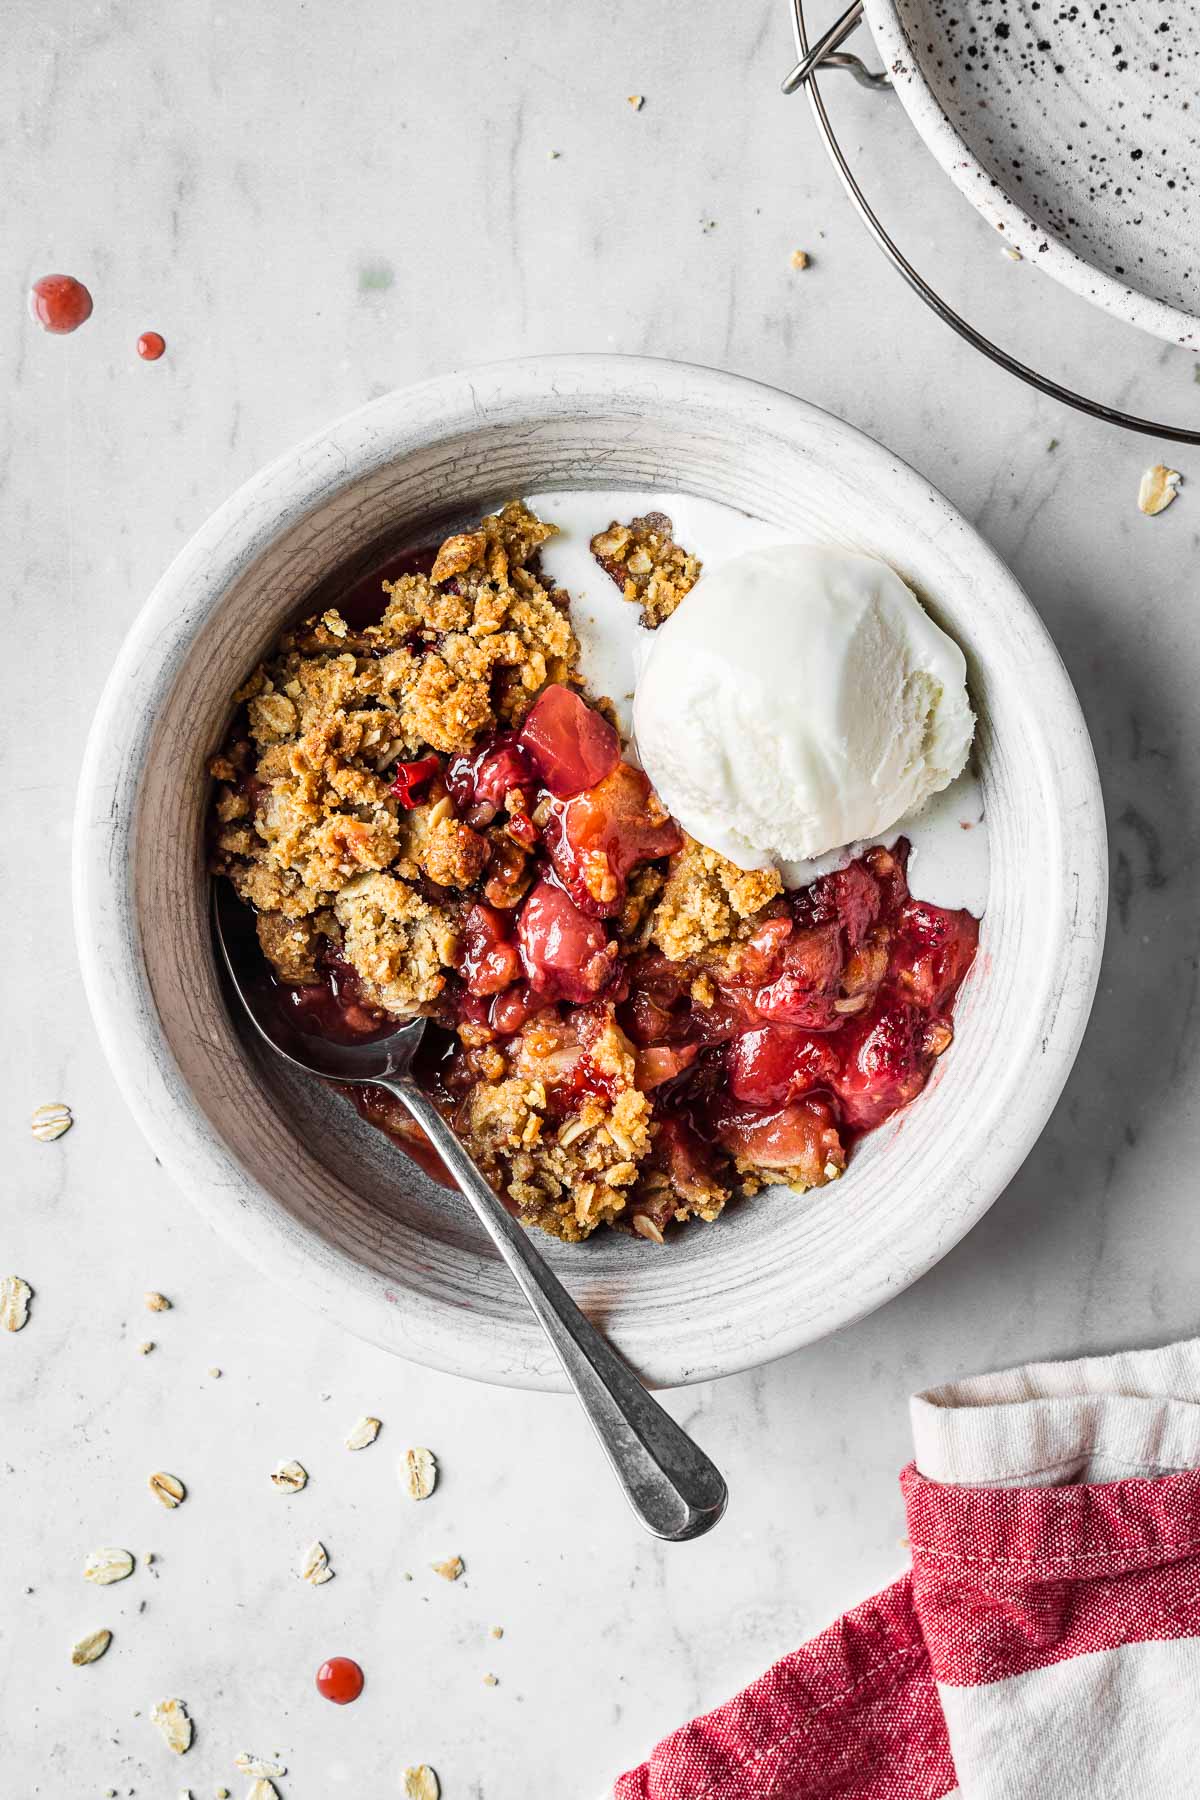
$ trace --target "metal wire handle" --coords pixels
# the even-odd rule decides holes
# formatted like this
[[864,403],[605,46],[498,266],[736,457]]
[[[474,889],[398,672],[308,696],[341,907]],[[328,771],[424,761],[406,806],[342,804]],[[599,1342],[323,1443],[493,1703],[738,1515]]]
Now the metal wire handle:
[[860,82],[876,89],[891,85],[887,73],[873,74],[858,58],[840,52],[840,46],[863,19],[863,0],[856,0],[810,48],[805,21],[803,0],[791,0],[792,18],[798,61],[781,86],[786,94],[804,86],[821,139],[849,197],[874,240],[913,291],[958,335],[1003,369],[1048,396],[1090,416],[1133,432],[1191,445],[1200,444],[1200,431],[1152,421],[1105,405],[1055,381],[1016,359],[963,319],[917,271],[888,234],[860,188],[831,125],[816,79],[817,68],[830,67],[850,68]]

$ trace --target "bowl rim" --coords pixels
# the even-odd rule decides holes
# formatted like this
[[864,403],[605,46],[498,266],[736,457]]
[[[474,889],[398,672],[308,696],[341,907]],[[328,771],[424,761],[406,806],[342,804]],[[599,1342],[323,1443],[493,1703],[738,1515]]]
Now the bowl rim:
[[866,17],[877,48],[908,117],[936,161],[973,206],[1025,260],[1080,297],[1113,316],[1173,345],[1193,350],[1200,348],[1200,317],[1171,302],[1148,295],[1071,248],[1066,242],[1036,222],[997,182],[981,162],[942,107],[900,15],[898,0],[864,0]]
[[[158,1016],[140,943],[132,891],[136,810],[119,804],[122,783],[136,782],[138,740],[128,693],[167,688],[239,569],[251,563],[332,490],[420,448],[435,421],[481,418],[479,390],[487,387],[502,401],[533,400],[575,383],[598,408],[648,381],[703,399],[732,417],[789,417],[810,435],[814,425],[850,446],[877,473],[889,497],[904,491],[920,503],[933,536],[951,528],[976,561],[1022,607],[1046,654],[1042,672],[1053,690],[1056,753],[1071,767],[1075,803],[1060,822],[1076,887],[1069,907],[1079,927],[1063,933],[1069,968],[1056,990],[1035,1094],[1023,1096],[1021,1130],[990,1146],[988,1171],[904,1260],[818,1319],[777,1319],[740,1352],[702,1359],[664,1356],[652,1375],[658,1386],[707,1380],[771,1361],[865,1315],[930,1269],[987,1211],[1023,1162],[1058,1100],[1087,1024],[1099,972],[1107,901],[1107,845],[1102,796],[1092,747],[1069,677],[1045,628],[1006,566],[938,490],[870,437],[808,401],[742,376],[666,359],[587,353],[517,359],[473,367],[391,392],[332,422],[274,460],[238,488],[177,553],[130,627],[98,703],[81,767],[73,844],[73,898],[78,955],[95,1026],[119,1089],[162,1165],[209,1221],[253,1264],[354,1334],[428,1366],[506,1385],[558,1390],[564,1385],[551,1370],[489,1358],[450,1320],[415,1343],[398,1322],[394,1297],[353,1286],[343,1261],[287,1242],[276,1200],[256,1208],[245,1203],[246,1177],[184,1084]],[[204,570],[204,601],[181,619],[178,595]],[[360,461],[350,469],[344,446],[348,434],[360,440]]]

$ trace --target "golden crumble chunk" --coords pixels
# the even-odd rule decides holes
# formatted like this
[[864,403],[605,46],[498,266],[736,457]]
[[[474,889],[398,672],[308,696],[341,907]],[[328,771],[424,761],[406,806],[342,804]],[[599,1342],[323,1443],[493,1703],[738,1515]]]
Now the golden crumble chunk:
[[453,966],[457,944],[455,916],[447,908],[428,903],[413,886],[386,873],[357,876],[337,893],[333,910],[343,934],[343,954],[357,973],[367,998],[392,1015],[409,1016],[428,1011],[445,986],[445,971]]
[[[281,981],[288,985],[315,984],[320,978],[320,957],[330,941],[327,931],[319,927],[315,919],[292,919],[279,912],[266,911],[258,913],[256,921],[257,933],[261,948]],[[325,915],[326,923],[331,926],[335,923],[330,915]]]
[[703,568],[699,560],[673,541],[673,522],[663,513],[650,513],[623,524],[614,520],[607,529],[591,538],[591,550],[597,561],[622,590],[625,599],[642,607],[642,624],[653,630],[672,614],[699,578]]
[[782,882],[777,870],[745,871],[690,836],[671,862],[662,896],[654,910],[651,937],[665,955],[677,961],[726,949],[740,937],[748,935],[749,923],[768,903],[782,892]]
[[[449,812],[430,821],[420,843],[412,849],[420,869],[434,882],[442,886],[464,889],[470,888],[478,879],[489,861],[489,849],[485,838]],[[439,805],[450,806],[446,800]]]

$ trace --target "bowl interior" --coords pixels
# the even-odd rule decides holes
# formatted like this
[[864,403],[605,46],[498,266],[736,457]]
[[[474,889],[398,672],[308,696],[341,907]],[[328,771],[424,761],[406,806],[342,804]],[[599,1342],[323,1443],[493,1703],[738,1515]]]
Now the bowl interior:
[[[164,579],[127,645],[95,724],[81,798],[76,897],[89,990],[114,1065],[161,1157],[239,1246],[354,1330],[416,1359],[487,1379],[556,1387],[557,1367],[505,1271],[460,1199],[435,1186],[333,1093],[288,1074],[238,1032],[221,997],[207,929],[203,845],[207,759],[225,731],[231,694],[303,599],[390,546],[428,541],[441,525],[525,491],[602,485],[676,489],[737,506],[805,540],[837,543],[886,558],[968,653],[993,870],[978,962],[959,1000],[956,1042],[920,1101],[860,1147],[844,1180],[805,1198],[780,1190],[731,1207],[716,1226],[691,1225],[662,1249],[613,1233],[576,1247],[540,1244],[586,1308],[650,1380],[677,1384],[761,1362],[865,1312],[929,1267],[990,1204],[1035,1138],[1065,1077],[1089,1008],[1103,927],[1103,825],[1090,746],[1070,685],[1043,628],[1007,572],[938,494],[872,442],[800,401],[705,371],[605,358],[508,365],[389,397],[337,425],[257,478],[213,518]],[[800,671],[781,672],[804,704]]]

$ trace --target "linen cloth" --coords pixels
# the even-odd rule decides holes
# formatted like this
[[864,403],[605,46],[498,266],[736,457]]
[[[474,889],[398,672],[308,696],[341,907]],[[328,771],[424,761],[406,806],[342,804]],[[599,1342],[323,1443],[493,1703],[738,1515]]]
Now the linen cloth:
[[911,1572],[769,1669],[736,1698],[664,1739],[645,1763],[616,1780],[611,1800],[1029,1800],[1168,1800],[1200,1792],[1200,1339],[1159,1349],[1025,1367],[933,1389],[910,1402],[916,1459],[901,1475],[911,1545]]

